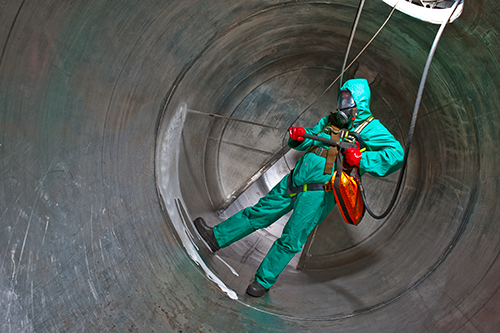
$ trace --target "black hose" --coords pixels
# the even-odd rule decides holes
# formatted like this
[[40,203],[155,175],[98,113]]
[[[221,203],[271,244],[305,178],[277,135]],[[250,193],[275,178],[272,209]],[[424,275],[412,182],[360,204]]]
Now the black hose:
[[412,118],[408,134],[407,145],[406,143],[405,153],[401,169],[395,191],[393,195],[390,203],[387,209],[380,215],[375,214],[369,207],[366,201],[365,193],[361,181],[361,177],[358,177],[362,198],[366,209],[371,216],[376,219],[382,219],[386,217],[393,208],[400,191],[406,168],[409,153],[415,127],[419,108],[429,68],[440,38],[447,24],[461,1],[457,0],[454,4],[453,10],[451,12],[449,18],[442,23],[435,38],[425,65],[419,88],[415,104]]

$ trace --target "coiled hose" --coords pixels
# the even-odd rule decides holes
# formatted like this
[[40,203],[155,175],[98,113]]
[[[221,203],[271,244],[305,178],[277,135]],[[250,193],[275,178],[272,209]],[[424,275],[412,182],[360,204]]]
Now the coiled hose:
[[380,215],[375,214],[369,207],[366,201],[366,198],[363,186],[361,181],[361,177],[358,177],[362,198],[366,209],[371,216],[376,219],[383,219],[388,215],[394,206],[400,191],[407,164],[410,149],[415,127],[423,91],[432,59],[444,29],[461,1],[462,0],[454,2],[453,8],[447,20],[443,21],[437,33],[427,59],[422,76],[418,91],[413,113],[408,135],[403,162],[396,187],[390,203],[386,210]]

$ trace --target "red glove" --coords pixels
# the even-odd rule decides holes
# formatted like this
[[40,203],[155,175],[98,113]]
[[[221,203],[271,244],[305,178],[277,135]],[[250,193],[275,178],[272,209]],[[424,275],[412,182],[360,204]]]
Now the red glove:
[[359,149],[360,148],[348,148],[350,149],[346,149],[344,153],[345,161],[350,165],[359,167],[362,154]]
[[307,133],[303,127],[291,127],[289,130],[289,134],[291,139],[299,141],[304,141],[304,139],[303,135]]

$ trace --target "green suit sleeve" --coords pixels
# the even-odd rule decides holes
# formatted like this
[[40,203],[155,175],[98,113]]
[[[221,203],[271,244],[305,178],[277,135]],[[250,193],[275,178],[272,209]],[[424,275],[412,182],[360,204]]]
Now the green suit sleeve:
[[360,164],[360,172],[363,173],[367,172],[373,176],[384,177],[401,168],[404,156],[404,152],[402,146],[386,128],[375,118],[360,134],[366,144],[367,150],[362,153]]

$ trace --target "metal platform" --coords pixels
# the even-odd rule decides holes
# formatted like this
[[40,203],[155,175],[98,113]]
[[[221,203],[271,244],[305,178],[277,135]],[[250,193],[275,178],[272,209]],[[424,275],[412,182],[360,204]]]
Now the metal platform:
[[[358,1],[299,2],[194,0],[190,1],[18,1],[0,2],[0,270],[0,332],[342,332],[365,333],[496,332],[500,326],[499,161],[498,148],[500,119],[498,94],[500,41],[497,27],[500,5],[497,1],[485,0],[481,6],[465,6],[462,15],[446,28],[431,67],[418,120],[403,191],[393,212],[381,222],[366,216],[357,228],[344,223],[335,209],[312,235],[303,252],[295,257],[264,298],[250,298],[243,292],[273,240],[279,235],[286,218],[212,255],[193,229],[192,220],[201,215],[212,225],[255,201],[288,172],[297,156],[287,149],[285,132],[209,117],[202,113],[216,113],[285,129],[294,124],[309,127],[336,105],[336,85],[307,112],[300,114],[339,74]],[[372,111],[404,146],[420,76],[437,27],[396,11],[386,27],[343,78],[366,77],[372,84]],[[390,7],[381,1],[370,1],[365,5],[351,53],[358,53],[390,13]],[[364,177],[369,201],[377,212],[387,207],[397,174],[384,179]]]

